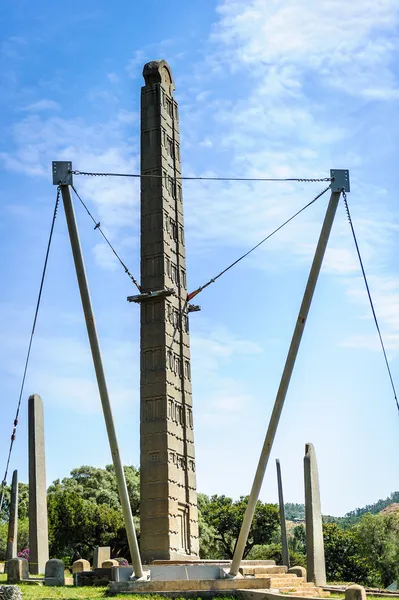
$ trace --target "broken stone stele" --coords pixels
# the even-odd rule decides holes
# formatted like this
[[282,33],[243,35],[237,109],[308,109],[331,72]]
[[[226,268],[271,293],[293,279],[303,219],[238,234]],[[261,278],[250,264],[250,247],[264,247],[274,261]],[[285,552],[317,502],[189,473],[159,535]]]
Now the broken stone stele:
[[322,524],[322,518],[320,497],[319,478],[315,451],[312,444],[306,444],[305,448],[304,467],[305,491],[306,538],[307,558],[307,578],[309,582],[314,582],[316,586],[326,586],[326,576],[324,546]]
[[12,584],[20,583],[20,582],[29,578],[29,568],[28,561],[24,558],[17,558],[12,559],[8,561],[7,566],[7,583]]
[[62,560],[56,559],[51,559],[46,562],[45,568],[45,578],[44,582],[46,586],[61,586],[65,585],[65,566]]
[[173,95],[174,83],[169,65],[164,60],[148,62],[143,68],[144,84],[141,93],[141,294],[130,299],[141,304],[140,436],[140,549],[143,562],[147,563],[154,559],[171,560],[182,560],[199,557],[198,517],[196,484],[190,354],[186,273],[186,257],[184,233],[178,107]]

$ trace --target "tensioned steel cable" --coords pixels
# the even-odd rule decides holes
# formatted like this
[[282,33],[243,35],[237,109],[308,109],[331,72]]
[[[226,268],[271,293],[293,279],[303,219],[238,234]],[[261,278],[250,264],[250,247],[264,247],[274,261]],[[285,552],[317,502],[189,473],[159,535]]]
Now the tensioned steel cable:
[[141,287],[138,282],[132,274],[119,255],[103,231],[100,225],[100,222],[96,220],[74,186],[72,184],[72,188],[75,194],[83,206],[90,218],[91,218],[95,225],[94,229],[99,231],[102,236],[124,269],[125,272],[133,282],[139,291],[141,292]]
[[28,348],[19,396],[16,414],[14,421],[9,450],[6,465],[5,472],[1,486],[0,508],[0,512],[3,506],[5,489],[7,481],[8,470],[12,452],[13,446],[15,440],[21,403],[31,351],[33,339],[36,327],[41,300],[43,288],[51,245],[60,196],[60,188],[58,185],[55,204],[45,258],[38,295],[31,333]]
[[[207,287],[216,281],[220,277],[228,271],[274,235],[314,203],[330,189],[332,185],[329,185],[316,196],[308,203],[278,227],[274,230],[248,251],[237,259],[224,269],[217,275],[188,295],[182,309],[182,314],[184,314],[188,306],[189,301],[193,299],[197,295]],[[177,322],[175,325],[170,348],[172,347],[177,331]]]
[[[191,180],[196,181],[200,180],[207,181],[231,181],[264,182],[303,182],[307,183],[326,182],[331,182],[332,178],[277,178],[235,177],[201,176],[176,176],[171,179],[178,180]],[[77,170],[70,170],[71,174],[98,177],[120,177],[135,178],[139,179],[144,178],[163,178],[165,175],[151,174],[114,173],[106,172],[88,172]]]
[[345,207],[352,234],[364,281],[370,305],[374,320],[381,346],[387,370],[390,382],[392,388],[397,409],[399,414],[399,404],[395,386],[386,351],[382,336],[372,298],[366,274],[358,243],[353,224],[345,191],[342,192]]
[[312,200],[293,215],[283,223],[254,246],[248,251],[237,259],[224,269],[218,274],[203,285],[198,288],[194,291],[188,294],[187,300],[189,301],[202,291],[207,287],[213,283],[224,274],[255,250],[274,235],[295,218],[315,202],[330,189],[331,186],[329,185]]

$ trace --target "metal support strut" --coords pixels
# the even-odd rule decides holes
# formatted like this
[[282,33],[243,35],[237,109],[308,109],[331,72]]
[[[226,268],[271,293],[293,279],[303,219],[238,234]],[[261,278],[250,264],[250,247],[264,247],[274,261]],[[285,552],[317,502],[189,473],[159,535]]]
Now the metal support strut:
[[299,348],[322,263],[342,190],[349,191],[349,171],[337,170],[331,170],[332,182],[331,186],[332,192],[313,260],[299,313],[287,357],[264,442],[254,479],[248,503],[239,535],[229,573],[230,576],[237,576],[240,567],[252,522],[255,510],[279,421],[297,356]]
[[112,457],[128,541],[135,577],[139,578],[143,577],[143,572],[127,488],[123,467],[120,455],[103,365],[99,343],[89,291],[72,199],[69,185],[72,185],[72,166],[70,162],[58,162],[53,162],[53,183],[60,186],[72,250],[80,293],[93,360],[104,416]]

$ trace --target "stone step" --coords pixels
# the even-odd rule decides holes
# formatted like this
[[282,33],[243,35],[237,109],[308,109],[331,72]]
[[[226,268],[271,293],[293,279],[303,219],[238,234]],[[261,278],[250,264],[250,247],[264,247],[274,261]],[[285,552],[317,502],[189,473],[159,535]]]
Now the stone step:
[[279,593],[289,594],[290,595],[302,597],[307,597],[309,598],[313,597],[317,598],[318,597],[325,598],[329,597],[329,592],[325,592],[320,588],[319,588],[312,585],[308,587],[303,587],[297,588],[294,586],[279,586]]
[[[271,577],[269,578],[272,585],[272,587],[277,587],[273,584],[285,583],[290,584],[294,584],[298,586],[299,586],[306,583],[302,578],[302,580],[292,575],[279,575],[281,576],[277,576]],[[256,574],[254,578],[260,578],[265,577],[260,574]]]
[[255,566],[241,566],[239,570],[244,576],[248,575],[263,574],[283,574],[287,573],[287,566],[265,565],[257,565]]

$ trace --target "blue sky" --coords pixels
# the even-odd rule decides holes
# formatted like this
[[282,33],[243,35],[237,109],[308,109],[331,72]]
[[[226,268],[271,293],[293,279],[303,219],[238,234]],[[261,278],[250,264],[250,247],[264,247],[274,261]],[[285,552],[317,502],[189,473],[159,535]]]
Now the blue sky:
[[[0,227],[2,251],[0,305],[0,388],[1,392],[0,457],[5,462],[56,191],[51,182],[51,160],[71,160],[77,170],[137,172],[139,167],[139,104],[142,66],[149,60],[164,58],[172,67],[180,110],[183,174],[267,177],[325,177],[331,168],[350,168],[352,188],[349,201],[394,375],[398,380],[399,312],[397,161],[399,80],[397,51],[399,6],[396,0],[324,0],[233,0],[117,2],[71,0],[67,6],[48,1],[6,0],[1,24],[0,105]],[[323,512],[338,515],[387,495],[399,486],[398,418],[361,278],[345,213],[340,205],[261,495],[263,500],[277,501],[274,459],[280,457],[287,501],[303,502],[303,459],[305,443],[312,442],[318,455]],[[327,202],[327,195],[197,298],[203,311],[191,315],[193,396],[199,491],[240,496],[249,492]],[[39,392],[45,404],[48,483],[83,464],[102,466],[111,461],[83,320],[62,208],[59,212],[11,468],[18,468],[23,481],[27,475],[27,396]],[[205,282],[317,194],[324,184],[189,182],[184,184],[188,279],[190,290]],[[125,299],[136,291],[78,205],[77,216],[124,463],[139,465],[139,311]],[[139,276],[139,194],[136,180],[75,178],[76,186],[133,273]]]

